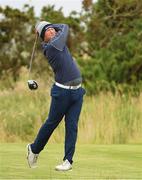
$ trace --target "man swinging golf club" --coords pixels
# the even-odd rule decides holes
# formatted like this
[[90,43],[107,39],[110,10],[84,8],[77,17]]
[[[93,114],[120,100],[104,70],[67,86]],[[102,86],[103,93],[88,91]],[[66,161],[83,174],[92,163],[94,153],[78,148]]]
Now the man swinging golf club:
[[34,169],[37,165],[37,159],[39,154],[47,143],[51,135],[64,116],[65,124],[65,152],[63,160],[63,163],[55,167],[55,170],[62,171],[66,171],[72,169],[73,157],[75,150],[75,146],[77,138],[78,122],[82,106],[83,100],[83,95],[85,94],[85,90],[81,86],[82,80],[80,72],[67,47],[66,42],[68,34],[68,25],[64,24],[52,24],[46,21],[42,21],[35,25],[36,32],[43,41],[42,46],[43,52],[54,72],[55,76],[55,82],[52,87],[51,91],[51,95],[52,99],[48,117],[47,119],[40,129],[36,138],[33,143],[27,145],[28,152],[27,159],[30,167]]

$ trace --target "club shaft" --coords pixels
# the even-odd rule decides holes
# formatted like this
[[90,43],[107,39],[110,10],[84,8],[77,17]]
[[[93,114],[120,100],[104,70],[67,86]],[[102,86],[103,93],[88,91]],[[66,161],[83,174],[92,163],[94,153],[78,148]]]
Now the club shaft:
[[32,63],[34,58],[36,47],[37,42],[38,38],[38,34],[37,34],[35,39],[32,52],[30,61],[29,70],[29,79],[30,77],[31,70],[32,66]]

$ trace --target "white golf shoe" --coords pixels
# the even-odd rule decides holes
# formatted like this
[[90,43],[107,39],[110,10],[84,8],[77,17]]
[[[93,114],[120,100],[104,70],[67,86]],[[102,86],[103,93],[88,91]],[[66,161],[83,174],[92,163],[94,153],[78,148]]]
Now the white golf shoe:
[[31,149],[31,145],[29,143],[27,146],[28,153],[27,151],[27,160],[30,167],[31,168],[36,168],[37,166],[37,159],[39,155],[40,154],[34,154]]
[[55,170],[60,171],[67,171],[72,169],[72,166],[70,162],[66,159],[63,163],[55,167]]

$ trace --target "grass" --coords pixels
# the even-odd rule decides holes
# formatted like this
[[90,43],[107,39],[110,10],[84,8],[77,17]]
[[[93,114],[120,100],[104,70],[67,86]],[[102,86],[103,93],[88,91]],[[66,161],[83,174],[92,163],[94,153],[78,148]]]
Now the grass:
[[[79,142],[84,143],[112,144],[125,143],[142,143],[142,103],[142,95],[137,98],[129,97],[131,98],[121,97],[118,95],[113,96],[113,95],[109,93],[107,94],[101,94],[97,96],[91,97],[85,97],[81,115],[79,123],[79,134],[78,138]],[[0,92],[0,142],[15,142],[32,141],[36,134],[38,130],[47,117],[49,109],[50,101],[50,91],[40,88],[37,92],[32,92],[26,89],[25,90],[16,88],[18,89]],[[64,140],[64,121],[58,126],[52,137],[52,142],[62,143]]]
[[27,164],[26,159],[26,153],[25,149],[26,145],[25,143],[0,143],[0,179],[60,179],[118,179],[142,179],[142,145],[99,145],[83,144],[77,145],[77,148],[74,159],[73,170],[68,172],[58,172],[54,170],[55,165],[61,162],[63,154],[63,144],[53,144],[49,143],[41,154],[38,163],[38,169],[30,169]]
[[[142,143],[142,93],[137,97],[133,97],[126,95],[121,96],[118,94],[113,95],[112,93],[108,92],[106,93],[101,93],[98,95],[90,97],[86,96],[84,97],[84,101],[82,111],[80,117],[79,124],[78,143],[112,144],[121,144]],[[40,127],[47,118],[49,110],[51,97],[50,96],[50,89],[52,85],[51,80],[42,80],[39,76],[39,79],[35,79],[39,82],[39,89],[36,91],[30,91],[27,86],[27,70],[23,68],[23,72],[21,74],[21,78],[14,85],[14,89],[8,89],[0,90],[0,142],[23,142],[32,141],[35,137]],[[51,143],[62,143],[64,140],[64,121],[57,127],[51,138]]]

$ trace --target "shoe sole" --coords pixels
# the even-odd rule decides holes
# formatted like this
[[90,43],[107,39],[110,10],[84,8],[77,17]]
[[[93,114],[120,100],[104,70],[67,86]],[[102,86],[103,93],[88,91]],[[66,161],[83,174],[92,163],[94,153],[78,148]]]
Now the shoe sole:
[[27,148],[27,159],[29,167],[31,168],[28,158],[29,154],[29,148],[30,144],[28,144],[26,148]]

